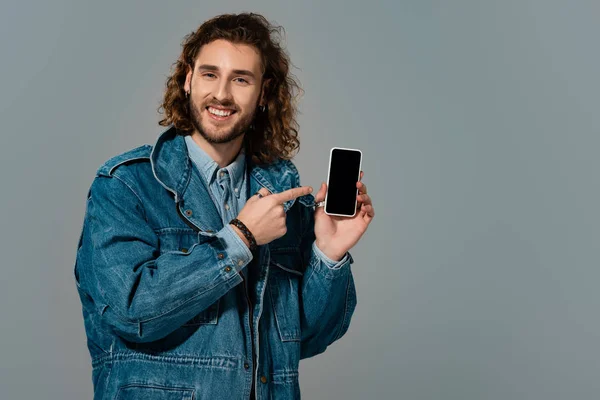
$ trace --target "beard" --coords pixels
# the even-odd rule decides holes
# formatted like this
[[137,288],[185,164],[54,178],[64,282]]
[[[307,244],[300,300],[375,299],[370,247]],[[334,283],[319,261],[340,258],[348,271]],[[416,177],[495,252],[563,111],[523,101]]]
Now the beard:
[[[231,127],[223,126],[213,126],[208,118],[202,111],[208,112],[205,105],[200,108],[192,101],[192,96],[190,92],[189,101],[188,99],[192,125],[207,142],[213,144],[218,144],[227,143],[234,140],[245,133],[252,123],[254,117],[254,113],[244,113],[239,111],[239,107],[234,107],[238,116],[235,123]],[[224,107],[232,107],[232,102],[225,104],[220,104]]]

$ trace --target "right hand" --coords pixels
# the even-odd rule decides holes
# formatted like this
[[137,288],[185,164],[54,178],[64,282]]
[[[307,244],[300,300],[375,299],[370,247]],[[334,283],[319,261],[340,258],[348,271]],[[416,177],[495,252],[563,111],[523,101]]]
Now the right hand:
[[[266,188],[262,188],[258,191],[265,197],[260,198],[255,194],[247,201],[237,217],[250,231],[254,235],[257,245],[262,245],[270,242],[286,234],[287,230],[286,221],[286,215],[283,204],[288,201],[312,192],[312,187],[308,186],[302,186],[279,193],[271,194]],[[245,237],[239,232],[245,242]]]

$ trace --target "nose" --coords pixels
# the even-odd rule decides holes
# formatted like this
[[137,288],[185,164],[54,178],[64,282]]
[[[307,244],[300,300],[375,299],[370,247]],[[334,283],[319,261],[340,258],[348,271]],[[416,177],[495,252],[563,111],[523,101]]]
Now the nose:
[[227,102],[232,100],[230,87],[229,82],[228,80],[222,79],[224,80],[220,80],[216,88],[215,89],[214,96],[218,101],[223,102]]

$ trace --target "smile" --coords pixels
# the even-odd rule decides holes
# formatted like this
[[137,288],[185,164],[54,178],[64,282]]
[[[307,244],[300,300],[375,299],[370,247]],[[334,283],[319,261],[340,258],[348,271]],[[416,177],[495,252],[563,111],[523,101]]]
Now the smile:
[[224,120],[228,118],[233,114],[236,112],[233,110],[223,110],[215,108],[209,106],[209,107],[206,108],[210,116],[215,119],[220,120]]

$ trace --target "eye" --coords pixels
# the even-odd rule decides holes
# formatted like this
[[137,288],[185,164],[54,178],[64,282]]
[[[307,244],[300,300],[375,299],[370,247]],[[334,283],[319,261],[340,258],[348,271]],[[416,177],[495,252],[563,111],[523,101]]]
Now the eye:
[[205,77],[209,77],[209,75],[213,77],[215,77],[215,75],[211,73],[206,73],[202,75]]
[[248,81],[243,78],[235,78],[241,81],[246,84],[249,83]]

